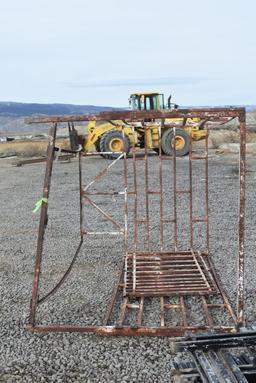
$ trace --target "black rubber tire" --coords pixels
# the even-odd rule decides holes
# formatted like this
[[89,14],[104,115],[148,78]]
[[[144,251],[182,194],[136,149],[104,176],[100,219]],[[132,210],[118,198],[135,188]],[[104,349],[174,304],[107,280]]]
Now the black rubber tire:
[[97,152],[100,152],[100,148],[99,139],[94,145]]
[[95,148],[98,153],[103,157],[105,158],[105,156],[101,154],[100,145],[100,138],[95,144]]
[[[172,141],[174,137],[174,133],[172,128],[168,128],[170,129],[165,130],[162,136],[162,141],[161,139],[162,145],[162,150],[165,155],[172,156],[174,153],[174,149],[172,145]],[[183,138],[184,142],[184,146],[180,149],[176,149],[176,155],[177,157],[181,157],[187,155],[189,151],[190,139],[190,138],[187,132],[182,129],[178,128],[176,128],[175,135],[175,137],[179,136]]]
[[[116,130],[112,130],[103,134],[99,142],[100,152],[110,152],[111,150],[109,146],[110,143],[113,138],[118,138],[123,140],[124,138],[124,152],[126,152],[126,154],[129,154],[130,148],[130,143],[129,138],[125,134],[123,138],[123,133],[120,131]],[[108,154],[106,155],[102,154],[103,157],[110,159],[115,159],[119,157],[121,153],[118,153],[112,152],[112,154]]]

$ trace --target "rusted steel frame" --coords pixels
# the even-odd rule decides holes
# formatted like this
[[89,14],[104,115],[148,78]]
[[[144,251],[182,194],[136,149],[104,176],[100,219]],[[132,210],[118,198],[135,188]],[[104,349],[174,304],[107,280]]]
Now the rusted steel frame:
[[81,236],[81,240],[80,242],[73,258],[67,270],[59,281],[51,291],[49,292],[43,297],[39,299],[38,300],[38,304],[40,304],[44,302],[49,298],[59,289],[66,279],[67,277],[70,273],[76,260],[79,253],[82,245],[83,243],[83,239]]
[[[133,253],[133,265],[132,269],[133,285],[132,290],[133,294],[135,294],[136,288],[136,253]],[[126,280],[126,287],[128,283],[127,282]]]
[[180,296],[180,300],[181,312],[182,315],[181,320],[181,324],[183,327],[187,327],[188,326],[187,317],[187,312],[184,300],[184,297],[182,296]]
[[[123,155],[124,177],[123,181],[124,187],[124,253],[127,254],[128,250],[128,194],[127,196],[128,190],[128,186],[127,161],[127,154],[124,150]],[[124,128],[122,128],[122,132],[123,142],[125,141],[125,135]]]
[[129,299],[128,296],[126,296],[123,298],[123,302],[122,302],[119,316],[116,322],[116,326],[114,327],[118,328],[123,327],[123,322],[124,322],[127,309],[128,299]]
[[200,274],[206,285],[210,290],[211,288],[207,279],[199,264],[196,256],[193,251],[192,251],[195,263],[196,263],[198,270]]
[[163,251],[164,240],[163,235],[163,175],[162,156],[162,129],[164,125],[164,121],[165,120],[161,119],[161,123],[159,127],[158,128],[158,148],[159,154],[158,152],[159,170],[159,177],[160,191],[159,189],[160,205],[159,207],[160,211],[160,250]]
[[[192,281],[186,282],[179,280],[177,282],[176,278],[172,283],[170,280],[166,279],[167,280],[157,280],[157,282],[151,281],[142,281],[136,285],[138,294],[145,292],[148,292],[154,289],[158,294],[162,291],[166,292],[167,295],[170,290],[176,291],[174,290],[178,289],[200,289],[208,291],[209,290],[203,281],[196,280]],[[131,282],[130,280],[127,286],[131,292],[129,290],[129,294],[134,294],[136,293],[135,289],[133,292],[133,287]]]
[[165,317],[165,312],[164,297],[162,296],[160,296],[160,323],[161,327],[164,327],[165,325],[165,320],[164,315]]
[[84,230],[83,233],[83,234],[90,235],[94,235],[92,236],[99,235],[123,235],[123,231],[88,231]]
[[149,193],[148,195],[149,189],[149,181],[148,162],[148,137],[147,130],[148,132],[148,127],[143,124],[143,126],[145,130],[145,139],[144,158],[144,166],[145,188],[145,204],[146,202],[145,210],[145,214],[146,234],[146,249],[149,250],[150,242],[150,232],[149,213]]
[[190,236],[190,245],[191,251],[193,248],[193,184],[192,180],[193,175],[192,170],[193,172],[192,165],[192,136],[190,133],[189,138],[189,216]]
[[212,318],[208,309],[208,306],[205,296],[202,296],[203,306],[204,313],[207,321],[207,323],[209,326],[213,326],[213,322]]
[[146,297],[151,296],[149,297],[170,296],[178,296],[178,297],[186,295],[188,296],[203,295],[210,295],[213,293],[206,288],[201,287],[203,286],[193,287],[194,286],[183,287],[176,287],[178,286],[171,288],[163,288],[160,290],[156,291],[152,291],[152,289],[145,289],[145,291],[136,292],[135,294],[128,292],[126,294],[132,297],[139,297],[143,296]]
[[238,265],[238,273],[237,296],[237,308],[238,326],[244,326],[245,324],[244,306],[245,302],[245,268],[244,249],[245,227],[245,170],[246,148],[246,129],[245,114],[245,110],[242,110],[239,116],[240,130],[240,148],[239,171],[239,181],[240,185],[239,202],[239,242]]
[[[113,154],[113,152],[99,152],[95,151],[97,152],[82,152],[82,156],[87,157],[101,156],[102,154],[106,155]],[[115,154],[120,154],[120,155],[124,152],[115,152]]]
[[123,280],[124,285],[123,292],[123,296],[126,296],[127,292],[126,289],[127,283],[128,267],[128,258],[126,255],[124,258],[124,282]]
[[[85,194],[88,196],[113,196],[124,195],[124,192],[123,191],[117,192],[119,191],[109,192],[100,191],[90,192],[86,191]],[[126,194],[131,195],[135,194],[133,193],[135,192],[129,192]]]
[[110,215],[105,212],[93,201],[86,195],[86,192],[82,191],[83,198],[87,200],[89,204],[95,208],[98,211],[108,220],[113,223],[113,225],[117,227],[120,231],[120,232],[124,232],[124,230]]
[[97,175],[90,183],[85,186],[84,185],[83,191],[85,192],[97,181],[102,177],[107,174],[107,173],[113,165],[114,166],[122,157],[123,159],[124,154],[122,153],[104,169],[98,174]]
[[[192,138],[190,134],[189,162],[189,182],[190,204],[189,208],[190,212],[189,214],[190,226],[190,242],[191,250],[193,247],[193,223],[205,222],[206,226],[205,231],[206,229],[206,253],[209,254],[209,220],[208,209],[209,205],[208,196],[208,135],[208,131],[207,129],[205,140],[205,156],[192,156]],[[192,168],[193,170],[192,164],[192,160],[205,160],[205,215],[204,219],[193,217],[193,186],[192,179],[193,181]]]
[[[36,319],[36,310],[38,302],[39,288],[39,282],[41,269],[41,265],[43,249],[43,243],[45,231],[47,223],[47,217],[48,203],[43,203],[41,207],[39,228],[38,231],[37,247],[35,265],[33,281],[32,292],[31,305],[29,321],[30,325],[34,326]],[[50,191],[50,188],[52,171],[54,155],[54,151],[56,136],[57,125],[56,123],[52,125],[49,134],[49,141],[47,151],[47,158],[45,174],[44,180],[43,193],[42,197],[48,199]]]
[[[217,277],[215,269],[211,260],[211,257],[207,257],[207,262],[209,266],[209,274],[214,281],[219,291],[223,301],[231,317],[236,325],[237,325],[237,318],[230,304],[228,299],[221,286]],[[205,262],[202,256],[201,259],[204,263]]]
[[119,273],[118,282],[115,286],[112,293],[112,297],[110,303],[107,308],[107,310],[105,316],[103,320],[103,326],[107,326],[112,314],[114,306],[116,302],[117,295],[120,289],[122,289],[124,286],[123,282],[124,278],[124,264],[125,262],[124,259],[121,265],[121,268]]
[[177,129],[173,128],[174,138],[174,147],[172,159],[173,159],[173,206],[174,220],[173,218],[174,226],[174,250],[177,251],[178,249],[178,242],[177,223],[177,176],[176,153],[176,130]]
[[79,201],[80,219],[80,234],[81,240],[83,240],[84,232],[84,221],[83,202],[83,194],[82,175],[82,163],[81,152],[79,152]]
[[160,336],[179,337],[183,336],[188,332],[195,333],[199,332],[204,332],[208,333],[210,330],[214,330],[216,334],[220,333],[233,333],[235,329],[231,326],[186,326],[188,327],[180,326],[156,327],[149,327],[143,326],[134,328],[130,326],[123,326],[119,328],[114,326],[90,326],[68,325],[38,325],[33,327],[29,326],[29,329],[34,332],[72,332],[85,333],[92,332],[104,336]]
[[141,326],[142,322],[143,313],[144,307],[144,297],[142,297],[140,298],[139,309],[136,322],[137,326]]
[[[192,254],[191,250],[184,250],[176,252],[177,251],[161,251],[161,253],[157,251],[141,251],[141,250],[137,252],[137,255],[146,255],[144,256],[150,255],[159,256],[160,253],[162,255],[160,256],[170,255],[175,256],[179,258],[182,256],[190,255],[192,258]],[[197,254],[203,256],[207,256],[207,253],[203,252],[197,252]],[[130,254],[132,254],[131,252]]]
[[116,120],[139,121],[143,121],[146,119],[155,119],[178,118],[189,118],[198,117],[201,119],[208,118],[233,117],[238,117],[244,113],[244,108],[192,108],[188,109],[165,110],[151,111],[119,111],[103,112],[98,114],[76,115],[53,116],[41,117],[33,117],[25,119],[26,124],[39,123],[46,123],[69,122],[89,121],[100,120]]
[[209,132],[207,128],[206,132],[205,143],[205,205],[205,209],[206,229],[206,244],[207,252],[209,255],[209,173],[208,154],[209,156],[208,148],[208,144]]
[[[135,143],[133,139],[132,148],[132,161],[133,179],[134,199],[134,220],[133,224],[134,228],[134,249],[137,250],[138,244],[138,221],[137,223],[138,217],[138,199],[137,180],[137,171],[136,162]],[[133,126],[132,128],[133,137],[134,139],[135,134],[135,130]]]

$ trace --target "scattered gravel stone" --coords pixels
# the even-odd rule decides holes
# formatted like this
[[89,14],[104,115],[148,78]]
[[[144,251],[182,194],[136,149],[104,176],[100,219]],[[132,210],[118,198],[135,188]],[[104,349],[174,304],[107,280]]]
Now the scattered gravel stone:
[[[110,382],[130,382],[165,383],[170,382],[170,372],[179,355],[172,355],[168,338],[149,338],[145,337],[131,338],[114,337],[106,338],[91,334],[70,333],[66,334],[33,334],[27,331],[26,326],[29,310],[39,215],[31,213],[35,203],[41,196],[45,164],[35,164],[17,168],[1,162],[0,174],[1,180],[0,188],[1,208],[0,230],[2,234],[0,256],[0,286],[1,296],[0,319],[0,381],[9,383],[18,382]],[[107,237],[92,238],[84,247],[65,285],[48,301],[41,305],[37,319],[43,323],[59,322],[70,323],[100,324],[117,277],[120,263],[120,241],[116,238],[111,243]],[[237,213],[238,199],[237,192],[238,174],[235,170],[239,161],[235,155],[217,156],[213,153],[209,160],[210,176],[209,191],[215,195],[217,201],[210,201],[210,218],[211,246],[214,262],[224,288],[233,304],[236,302],[236,279],[237,233]],[[79,242],[79,204],[78,193],[77,160],[72,160],[71,164],[57,164],[54,169],[49,212],[49,222],[46,235],[43,266],[42,291],[47,292],[59,279],[70,263],[76,247]],[[256,284],[255,250],[256,204],[256,162],[254,157],[249,157],[250,171],[247,176],[246,232],[247,316],[249,323],[255,323],[256,308],[255,304]],[[106,162],[100,158],[84,159],[84,184],[88,183]],[[107,177],[102,181],[106,190],[113,187],[114,177],[118,175],[118,168],[113,177]],[[154,167],[156,162],[152,155],[150,166]],[[194,312],[197,321],[202,313]]]

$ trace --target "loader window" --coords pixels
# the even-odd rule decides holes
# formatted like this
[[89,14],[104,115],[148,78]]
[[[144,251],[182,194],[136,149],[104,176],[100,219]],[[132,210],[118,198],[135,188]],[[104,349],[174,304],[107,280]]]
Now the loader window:
[[163,94],[156,94],[158,95],[153,95],[152,98],[152,109],[157,110],[165,109],[164,108],[164,98]]
[[130,103],[131,109],[134,110],[139,110],[140,108],[140,104],[139,100],[140,101],[138,97],[136,95],[132,95],[134,96],[131,96],[129,101]]
[[164,109],[164,98],[163,94],[149,94],[147,95],[132,95],[129,100],[130,104],[132,110],[159,110]]
[[151,110],[151,104],[150,100],[151,102],[150,97],[146,97],[145,100],[146,101],[145,104],[145,110]]

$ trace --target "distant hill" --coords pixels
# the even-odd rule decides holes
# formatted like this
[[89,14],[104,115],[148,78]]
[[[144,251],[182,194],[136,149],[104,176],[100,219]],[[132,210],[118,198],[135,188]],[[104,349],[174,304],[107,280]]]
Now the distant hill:
[[28,103],[6,102],[0,102],[0,136],[12,135],[13,134],[38,133],[48,131],[49,127],[46,125],[29,126],[24,123],[25,117],[36,115],[61,115],[68,114],[66,115],[79,114],[90,114],[119,109],[106,106],[83,105],[61,104],[50,104]]
[[113,110],[116,108],[104,106],[83,105],[61,104],[55,103],[57,104],[50,104],[28,103],[4,102],[0,102],[0,115],[9,116],[30,116],[36,114],[54,115],[73,114],[88,114],[101,112],[104,111]]

